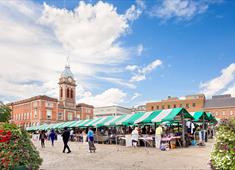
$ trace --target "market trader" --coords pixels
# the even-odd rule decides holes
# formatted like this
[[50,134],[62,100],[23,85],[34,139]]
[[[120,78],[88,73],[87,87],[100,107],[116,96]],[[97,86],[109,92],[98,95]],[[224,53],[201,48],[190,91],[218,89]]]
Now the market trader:
[[63,134],[62,134],[64,146],[63,152],[64,154],[67,147],[68,151],[67,153],[71,153],[71,151],[68,145],[68,143],[70,136],[70,132],[66,126],[64,129],[64,130]]
[[155,144],[156,148],[160,149],[161,143],[161,136],[163,131],[161,123],[156,129],[155,134]]

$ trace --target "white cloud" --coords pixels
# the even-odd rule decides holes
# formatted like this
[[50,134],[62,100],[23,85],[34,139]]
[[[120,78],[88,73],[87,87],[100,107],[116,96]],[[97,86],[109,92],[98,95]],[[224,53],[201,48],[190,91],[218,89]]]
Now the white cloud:
[[145,67],[141,67],[136,65],[128,65],[126,68],[126,70],[132,71],[133,74],[135,74],[131,77],[130,82],[136,82],[141,81],[146,79],[146,75],[148,74],[155,69],[161,65],[162,65],[162,61],[158,59],[156,59],[156,60],[152,62]]
[[137,70],[139,67],[136,65],[127,65],[126,68],[126,70],[133,71]]
[[201,83],[200,87],[202,92],[207,96],[211,96],[220,93],[227,93],[231,92],[232,93],[234,92],[235,84],[231,86],[231,84],[235,79],[235,63],[232,63],[227,67],[223,69],[222,68],[221,75],[213,79],[203,83]]
[[137,88],[136,87],[134,84],[127,82],[119,78],[107,77],[96,77],[96,78],[108,81],[109,82],[113,83],[126,87],[133,89]]
[[133,5],[127,10],[125,14],[125,18],[131,21],[133,21],[139,18],[139,17],[142,13],[143,11],[146,7],[144,1],[140,0],[137,0],[136,3],[136,5]]
[[135,100],[137,98],[141,96],[141,94],[139,93],[134,93],[134,94],[131,98],[131,100]]
[[195,16],[195,15],[203,13],[207,10],[210,4],[219,3],[222,1],[220,0],[165,0],[160,4],[158,4],[154,7],[150,13],[151,16],[155,16],[160,18],[166,20],[173,18],[184,19],[188,20]]
[[144,48],[143,44],[140,44],[137,48],[137,55],[140,56],[141,56],[144,49]]
[[80,103],[85,103],[93,105],[96,107],[109,106],[115,105],[119,105],[123,103],[125,98],[126,98],[127,94],[121,90],[116,88],[111,88],[98,95],[91,95],[83,98],[77,101]]
[[[106,74],[112,72],[119,63],[123,63],[129,58],[132,51],[129,48],[121,46],[122,42],[118,39],[128,33],[129,25],[129,19],[125,17],[125,14],[118,14],[116,8],[112,5],[101,1],[93,5],[88,3],[82,2],[72,11],[53,7],[46,4],[42,6],[31,1],[27,0],[18,1],[15,0],[11,1],[0,1],[0,53],[1,57],[0,66],[0,96],[16,96],[20,99],[40,94],[45,94],[54,97],[58,96],[57,84],[60,73],[63,69],[67,55],[71,55],[71,69],[75,76],[79,84],[84,82],[87,77],[95,76],[98,72]],[[112,64],[112,69],[102,69],[107,68]],[[24,83],[26,82],[36,82],[34,83]]]

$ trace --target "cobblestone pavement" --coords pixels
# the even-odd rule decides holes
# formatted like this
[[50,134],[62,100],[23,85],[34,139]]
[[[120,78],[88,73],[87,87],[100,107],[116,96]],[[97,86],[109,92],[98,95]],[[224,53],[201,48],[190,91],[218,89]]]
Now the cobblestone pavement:
[[55,143],[54,147],[51,146],[49,141],[46,142],[46,148],[40,148],[40,141],[34,141],[35,146],[37,147],[43,160],[43,163],[41,167],[42,170],[109,170],[130,170],[134,169],[139,170],[145,169],[148,170],[152,169],[167,170],[206,170],[210,169],[208,165],[209,157],[213,142],[214,141],[210,140],[205,147],[198,147],[198,146],[186,148],[173,149],[169,151],[160,151],[154,148],[146,148],[142,147],[136,148],[128,148],[124,146],[120,146],[103,144],[96,144],[96,153],[88,153],[88,146],[89,145],[75,142],[70,142],[69,145],[72,151],[70,154],[62,153],[62,149],[63,145],[61,141]]

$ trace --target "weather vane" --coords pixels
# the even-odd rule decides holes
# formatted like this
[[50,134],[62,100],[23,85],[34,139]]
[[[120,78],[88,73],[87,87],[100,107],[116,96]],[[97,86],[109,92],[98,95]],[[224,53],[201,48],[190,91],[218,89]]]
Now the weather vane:
[[69,61],[69,55],[67,58],[67,67],[69,67],[70,66]]

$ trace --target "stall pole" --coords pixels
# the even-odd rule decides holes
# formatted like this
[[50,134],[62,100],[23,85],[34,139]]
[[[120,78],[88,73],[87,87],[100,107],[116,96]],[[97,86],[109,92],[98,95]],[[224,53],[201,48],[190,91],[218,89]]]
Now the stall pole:
[[182,137],[183,143],[183,147],[186,147],[185,132],[185,123],[184,116],[184,112],[183,110],[181,115],[182,129]]

